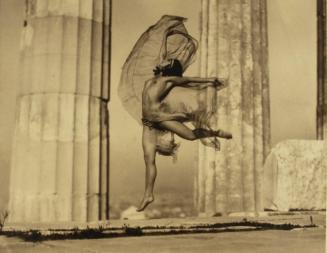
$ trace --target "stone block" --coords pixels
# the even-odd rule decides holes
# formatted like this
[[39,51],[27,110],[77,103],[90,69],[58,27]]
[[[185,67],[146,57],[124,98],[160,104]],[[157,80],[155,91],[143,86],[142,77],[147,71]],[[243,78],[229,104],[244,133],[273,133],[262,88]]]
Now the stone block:
[[75,100],[75,115],[74,136],[74,141],[80,143],[84,143],[84,145],[87,145],[88,140],[89,136],[88,132],[89,130],[89,102],[90,98],[88,96],[84,96],[76,95]]
[[77,74],[76,70],[78,62],[77,61],[77,57],[74,55],[68,54],[66,54],[62,56],[62,61],[61,78],[61,82],[62,84],[60,88],[60,92],[63,93],[68,93],[72,94],[76,92],[77,84]]
[[317,210],[326,208],[326,180],[327,158],[327,142],[323,141],[309,140],[289,140],[280,143],[273,149],[267,158],[264,167],[264,181],[262,186],[263,198],[264,202],[263,204],[265,208],[281,211],[287,211],[291,209],[309,209]]
[[31,80],[28,84],[27,82],[28,87],[28,91],[24,94],[29,93],[41,93],[45,91],[47,85],[44,85],[48,83],[46,79],[46,74],[48,70],[47,67],[48,60],[48,56],[43,54],[41,55],[33,55],[30,60],[31,60],[30,64],[32,65],[31,68],[32,68],[31,73]]
[[61,94],[59,98],[60,103],[59,104],[60,108],[59,109],[59,127],[58,131],[59,131],[58,135],[59,141],[64,142],[73,142],[74,138],[74,126],[75,104],[75,96],[72,94]]
[[62,55],[60,54],[48,54],[47,57],[47,70],[45,74],[47,79],[43,86],[44,92],[51,93],[57,93],[60,91],[60,87],[62,84],[61,80],[62,74],[61,75],[62,69],[61,71],[62,61]]
[[63,21],[64,21],[63,26],[63,39],[62,50],[63,54],[68,55],[72,55],[77,56],[78,44],[79,20],[79,19],[71,17],[65,17]]
[[28,93],[30,89],[29,87],[31,80],[31,70],[33,67],[31,63],[31,57],[29,56],[27,56],[27,52],[25,50],[20,54],[24,55],[20,57],[21,61],[20,65],[21,71],[20,82],[19,91],[18,95],[22,95]]
[[59,112],[58,114],[59,106],[59,95],[57,94],[44,94],[43,120],[42,139],[44,141],[54,141],[58,140],[58,123],[59,116],[58,118]]
[[60,141],[58,144],[57,164],[56,175],[56,185],[58,197],[57,201],[56,210],[57,215],[55,220],[62,221],[72,221],[72,204],[73,182],[73,177],[74,155],[74,143],[71,141]]
[[72,190],[73,220],[80,221],[87,221],[87,204],[88,170],[88,142],[74,142],[74,154],[73,167]]

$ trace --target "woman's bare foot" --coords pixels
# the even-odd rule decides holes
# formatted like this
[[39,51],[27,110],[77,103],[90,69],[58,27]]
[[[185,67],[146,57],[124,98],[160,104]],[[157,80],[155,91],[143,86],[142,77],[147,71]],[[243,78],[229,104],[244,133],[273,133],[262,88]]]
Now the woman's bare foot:
[[232,134],[226,131],[221,130],[217,130],[216,132],[216,136],[222,138],[228,139],[232,139]]
[[148,197],[144,197],[142,201],[136,211],[140,212],[144,210],[148,205],[154,201],[154,197],[152,196],[146,196]]

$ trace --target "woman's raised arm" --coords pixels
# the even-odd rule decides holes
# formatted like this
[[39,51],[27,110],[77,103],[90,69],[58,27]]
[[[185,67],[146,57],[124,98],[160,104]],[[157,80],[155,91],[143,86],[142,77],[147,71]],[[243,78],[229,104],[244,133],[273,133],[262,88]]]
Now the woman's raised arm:
[[219,78],[208,78],[190,77],[175,77],[170,80],[169,80],[174,86],[178,86],[195,89],[201,89],[209,87],[214,87],[220,89],[226,87],[225,82],[222,80],[217,79]]

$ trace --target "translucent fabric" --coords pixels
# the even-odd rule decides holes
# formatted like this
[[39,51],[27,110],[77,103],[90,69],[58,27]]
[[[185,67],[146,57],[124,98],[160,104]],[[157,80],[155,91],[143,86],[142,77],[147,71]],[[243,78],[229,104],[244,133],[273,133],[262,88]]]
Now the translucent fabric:
[[165,15],[154,25],[148,28],[146,32],[144,32],[136,43],[132,51],[123,66],[118,92],[120,98],[124,107],[134,119],[136,119],[141,125],[142,111],[142,93],[145,82],[153,77],[153,69],[161,62],[167,59],[178,59],[181,63],[184,71],[192,63],[197,47],[197,41],[189,35],[183,23],[186,19],[182,17]]
[[[148,28],[138,40],[123,67],[118,92],[120,98],[124,107],[135,120],[142,124],[142,92],[146,81],[154,77],[153,69],[163,61],[169,59],[178,59],[182,65],[184,72],[193,61],[197,48],[197,41],[189,35],[183,23],[186,19],[182,17],[164,15],[155,25]],[[196,127],[211,129],[211,123],[214,113],[213,108],[216,100],[209,101],[209,107],[206,94],[208,89],[198,90],[194,90],[176,87],[170,92],[162,102],[163,111],[156,116],[160,117],[163,115],[169,116],[170,120],[174,120],[174,115],[182,115],[182,121],[180,116],[176,116],[176,121],[190,122]],[[178,146],[174,144],[173,136],[168,132],[158,130],[158,139],[157,144],[165,151],[160,153],[166,155],[174,155]],[[204,145],[213,147],[217,149],[219,148],[218,138],[200,139]],[[169,152],[167,147],[171,147],[171,152]]]

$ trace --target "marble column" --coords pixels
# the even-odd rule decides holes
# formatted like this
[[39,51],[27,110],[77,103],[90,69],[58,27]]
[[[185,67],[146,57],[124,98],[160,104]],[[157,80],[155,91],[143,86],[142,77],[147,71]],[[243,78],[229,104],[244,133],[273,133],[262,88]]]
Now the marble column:
[[110,15],[111,5],[110,0],[26,0],[26,20],[24,24],[21,48],[21,57],[22,69],[16,116],[16,122],[10,184],[10,201],[9,205],[10,221],[15,222],[91,221],[107,219],[109,202],[108,195],[109,184],[108,157],[108,103],[109,99]]
[[326,0],[317,0],[317,61],[318,66],[317,71],[317,79],[318,83],[317,92],[317,139],[323,140],[327,138],[327,90],[326,71],[327,73],[326,66],[326,39],[327,41],[326,32]]
[[210,216],[218,213],[225,214],[237,212],[255,212],[261,210],[261,194],[260,190],[262,179],[263,162],[270,149],[270,121],[268,76],[267,23],[266,0],[202,0],[200,51],[200,75],[209,77],[216,76],[228,79],[228,88],[217,93],[209,88],[205,98],[209,106],[217,107],[215,128],[223,129],[233,133],[233,141],[221,140],[221,151],[216,151],[200,144],[197,176],[195,180],[195,204],[200,215]]

